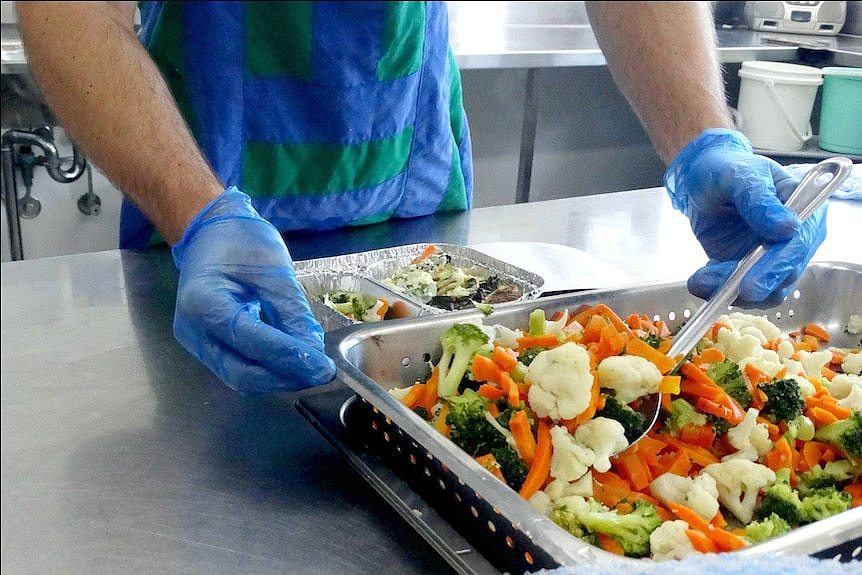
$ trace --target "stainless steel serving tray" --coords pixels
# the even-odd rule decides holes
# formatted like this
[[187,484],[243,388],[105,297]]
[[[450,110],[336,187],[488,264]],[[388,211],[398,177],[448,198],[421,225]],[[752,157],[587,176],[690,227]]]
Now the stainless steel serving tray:
[[[456,517],[461,531],[482,539],[483,553],[492,555],[494,564],[512,572],[534,571],[543,568],[590,563],[618,564],[637,560],[618,557],[573,537],[536,510],[388,393],[389,389],[406,386],[428,375],[428,361],[440,357],[439,334],[454,322],[483,317],[476,311],[467,311],[389,323],[348,326],[327,334],[327,350],[338,366],[338,376],[358,397],[342,406],[341,423],[364,436],[386,460],[405,474],[411,486],[446,510],[447,517]],[[844,332],[851,313],[862,314],[862,265],[821,261],[809,266],[799,281],[795,292],[778,307],[746,312],[763,314],[786,332],[798,329],[805,323],[817,322],[833,334],[832,346],[859,347],[861,336]],[[527,325],[529,313],[538,306],[549,312],[604,302],[620,314],[641,313],[665,320],[673,328],[689,317],[703,302],[688,293],[684,282],[581,292],[502,306],[482,321],[487,324],[502,324],[513,328]],[[825,520],[798,528],[781,537],[735,552],[739,554],[804,554],[845,559],[858,558],[862,537],[862,507]]]

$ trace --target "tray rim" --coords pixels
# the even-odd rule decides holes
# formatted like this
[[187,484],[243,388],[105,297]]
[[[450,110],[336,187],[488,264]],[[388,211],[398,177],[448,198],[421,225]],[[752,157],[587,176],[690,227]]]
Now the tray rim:
[[[483,317],[477,310],[463,310],[444,314],[411,319],[384,326],[373,324],[347,326],[327,334],[327,353],[335,361],[339,377],[346,385],[393,421],[413,441],[418,443],[497,509],[505,510],[505,517],[528,536],[563,567],[588,563],[596,565],[642,564],[642,560],[617,556],[576,538],[536,510],[513,490],[499,481],[461,450],[452,448],[451,442],[434,430],[399,402],[383,388],[346,359],[348,350],[360,340],[383,334],[390,335],[413,330],[425,323],[452,322]],[[731,553],[742,555],[817,553],[818,549],[799,550],[816,539],[812,534],[827,530],[844,532],[852,529],[852,539],[862,539],[862,508],[856,508],[815,523],[795,528],[787,534]],[[564,300],[601,298],[611,294],[615,296],[637,289],[678,289],[685,286],[686,282],[657,281],[625,286],[579,291],[575,293],[555,295],[541,300],[541,307],[547,307]],[[818,261],[810,263],[806,271],[820,268],[835,269],[844,268],[862,275],[862,265],[849,262]],[[540,305],[538,300],[522,300],[504,305],[515,307]]]

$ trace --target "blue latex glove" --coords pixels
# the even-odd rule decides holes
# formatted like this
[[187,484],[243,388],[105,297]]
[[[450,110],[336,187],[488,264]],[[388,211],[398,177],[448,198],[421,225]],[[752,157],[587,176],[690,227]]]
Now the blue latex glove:
[[694,295],[707,299],[733,271],[738,261],[760,242],[769,246],[768,251],[743,279],[736,304],[745,307],[767,308],[780,305],[826,236],[826,204],[800,224],[797,216],[782,204],[800,182],[772,159],[753,154],[751,143],[739,132],[722,129],[708,129],[684,147],[665,172],[664,181],[674,207],[687,215],[693,231],[710,259],[707,265],[695,272],[688,281],[688,288]]
[[189,352],[207,366],[232,389],[246,393],[294,390],[326,383],[335,376],[333,360],[324,355],[323,330],[312,314],[307,300],[296,277],[292,260],[279,232],[258,214],[247,195],[232,187],[205,207],[194,219],[172,251],[175,263],[180,272],[174,322],[174,336]]

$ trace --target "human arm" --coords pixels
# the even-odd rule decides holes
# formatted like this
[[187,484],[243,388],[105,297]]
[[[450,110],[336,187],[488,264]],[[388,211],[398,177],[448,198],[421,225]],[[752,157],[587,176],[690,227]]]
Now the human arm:
[[174,261],[180,271],[173,333],[184,347],[232,388],[248,393],[298,388],[328,382],[334,374],[333,362],[323,354],[323,331],[313,316],[294,272],[293,262],[278,231],[258,214],[246,196],[234,188],[227,190],[208,165],[186,125],[158,69],[135,36],[133,28],[134,2],[17,3],[18,18],[30,66],[48,104],[74,139],[117,186],[140,207],[173,246]]
[[781,301],[825,237],[825,206],[800,226],[798,219],[781,205],[799,182],[774,161],[753,153],[750,142],[734,129],[725,98],[711,10],[707,2],[586,2],[591,23],[615,81],[639,117],[660,156],[669,165],[664,181],[675,207],[688,216],[693,230],[711,261],[690,277],[689,288],[696,295],[707,298],[732,271],[737,261],[760,242],[773,247],[745,278],[738,302],[743,305],[774,305]]
[[224,191],[224,186],[213,173],[186,126],[158,69],[134,33],[135,2],[17,2],[16,11],[31,70],[46,100],[65,128],[120,190],[139,206],[171,245],[175,244],[195,215],[208,203]]

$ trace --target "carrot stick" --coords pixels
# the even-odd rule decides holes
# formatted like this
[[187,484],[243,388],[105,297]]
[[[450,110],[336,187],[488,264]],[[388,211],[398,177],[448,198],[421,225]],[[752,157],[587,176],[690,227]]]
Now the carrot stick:
[[444,402],[440,409],[440,410],[434,424],[435,429],[444,436],[449,437],[450,433],[450,428],[446,421],[449,410],[448,404]]
[[718,546],[704,533],[695,529],[686,529],[685,531],[693,547],[698,551],[702,553],[714,553],[719,551]]
[[518,347],[520,349],[526,349],[534,347],[549,348],[557,347],[562,343],[557,334],[545,334],[547,335],[529,336],[524,336],[517,339]]
[[701,351],[699,356],[704,362],[709,363],[716,363],[721,362],[725,360],[725,355],[720,349],[712,347],[708,347]]
[[612,536],[602,533],[596,533],[597,539],[600,545],[604,550],[621,556],[626,555],[622,547]]
[[521,457],[528,465],[532,465],[535,457],[536,447],[536,441],[533,435],[525,410],[518,410],[510,417],[509,426],[514,438],[517,450]]
[[512,379],[508,372],[501,372],[500,377],[500,383],[506,394],[509,406],[514,407],[518,407],[520,404],[520,400],[519,389],[516,383]]
[[724,529],[712,525],[701,517],[690,508],[682,504],[668,501],[667,506],[674,515],[680,519],[687,522],[691,528],[701,532],[717,545],[720,550],[730,551],[742,548],[746,546],[744,539]]
[[420,405],[430,412],[430,411],[437,402],[438,398],[439,368],[435,365],[430,376],[426,383],[423,394],[419,402]]
[[499,384],[502,371],[498,365],[491,359],[480,354],[474,354],[472,361],[472,373],[475,380],[482,382],[491,382]]
[[420,255],[411,260],[411,264],[417,264],[427,259],[439,250],[434,244],[429,244],[423,251]]
[[505,479],[494,455],[490,453],[475,457],[476,461],[501,481],[505,482]]
[[517,366],[517,356],[512,352],[496,344],[492,352],[491,358],[503,371],[510,372]]
[[506,396],[506,393],[500,388],[490,384],[484,383],[479,386],[477,393],[481,396],[495,401],[502,398]]
[[814,337],[818,340],[827,344],[830,340],[830,336],[828,332],[821,326],[817,324],[813,323],[808,323],[802,328],[802,333],[806,335],[810,335]]
[[653,348],[649,344],[638,338],[632,338],[626,344],[625,353],[631,355],[640,356],[654,364],[662,374],[665,374],[675,367],[676,363],[675,360]]
[[524,499],[528,499],[537,491],[542,487],[549,474],[552,451],[550,426],[547,420],[541,419],[538,422],[536,452],[531,466],[519,492]]
[[401,403],[411,409],[416,406],[424,394],[426,388],[426,384],[420,383],[415,383],[410,389],[406,395],[401,399]]

